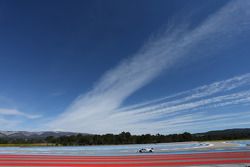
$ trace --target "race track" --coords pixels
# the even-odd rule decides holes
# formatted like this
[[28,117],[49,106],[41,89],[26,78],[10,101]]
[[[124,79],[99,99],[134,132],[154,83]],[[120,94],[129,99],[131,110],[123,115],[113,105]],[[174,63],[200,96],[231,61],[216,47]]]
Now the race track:
[[222,152],[218,153],[206,153],[184,154],[164,154],[160,155],[148,154],[129,156],[72,156],[40,155],[0,155],[0,166],[9,166],[22,167],[26,166],[33,167],[39,166],[40,167],[52,167],[56,166],[65,167],[77,167],[81,166],[90,167],[132,167],[143,166],[147,167],[173,166],[183,166],[202,165],[225,164],[250,164],[250,152]]

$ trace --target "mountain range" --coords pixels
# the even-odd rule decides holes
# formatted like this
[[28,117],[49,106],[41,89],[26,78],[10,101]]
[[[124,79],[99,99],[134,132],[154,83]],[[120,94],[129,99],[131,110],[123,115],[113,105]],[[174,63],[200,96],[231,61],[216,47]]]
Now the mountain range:
[[[0,131],[0,138],[19,139],[43,139],[49,136],[57,137],[66,136],[70,136],[80,134],[84,136],[88,135],[92,135],[91,134],[85,133],[69,132],[57,131],[42,131],[38,132],[20,131]],[[240,129],[232,129],[220,130],[210,131],[202,133],[198,133],[192,134],[195,136],[212,136],[231,135],[235,135],[235,136],[244,134],[246,135],[250,135],[250,128],[244,128]]]
[[[0,131],[0,138],[24,138],[28,139],[35,138],[45,138],[49,136],[59,137],[62,136],[67,136],[76,135],[80,133],[72,132],[68,132],[54,131],[45,131],[37,132],[21,131]],[[86,133],[81,133],[83,135],[89,135]]]

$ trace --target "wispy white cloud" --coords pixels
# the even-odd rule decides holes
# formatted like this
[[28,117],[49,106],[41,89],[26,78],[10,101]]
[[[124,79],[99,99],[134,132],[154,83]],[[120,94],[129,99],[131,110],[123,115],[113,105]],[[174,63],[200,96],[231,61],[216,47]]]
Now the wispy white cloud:
[[[143,113],[144,111],[153,110],[155,111],[157,108],[161,108],[165,106],[167,107],[176,106],[192,100],[196,100],[202,98],[213,95],[223,92],[230,91],[234,90],[240,87],[250,86],[250,73],[247,74],[238,76],[225,80],[202,86],[197,88],[182,92],[169,96],[163,98],[157,99],[143,103],[141,103],[119,109],[119,111],[126,111],[131,110]],[[148,105],[151,108],[147,108]]]
[[[197,117],[204,120],[203,123],[206,124],[206,122],[204,118],[208,116],[200,111],[207,111],[221,107],[232,106],[237,105],[250,104],[250,90],[249,92],[250,84],[250,75],[248,74],[239,76],[229,79],[213,83],[209,85],[202,86],[194,89],[156,100],[147,103],[139,104],[135,107],[127,107],[124,111],[121,107],[120,112],[118,112],[109,117],[110,120],[105,120],[103,122],[113,120],[113,126],[115,121],[118,125],[122,123],[129,125],[133,125],[139,122],[140,126],[144,127],[144,133],[145,132],[149,132],[148,129],[145,129],[149,125],[154,127],[156,131],[161,127],[162,122],[165,122],[165,127],[170,127],[170,122],[176,123],[177,120],[181,121],[185,121],[187,117],[195,122],[197,119]],[[164,121],[153,121],[156,123],[151,123],[153,119],[154,120],[161,119],[164,118]],[[235,115],[242,115],[236,112]],[[224,113],[225,117],[229,113]],[[132,126],[129,130],[133,131]],[[216,116],[221,113],[216,113],[215,117]],[[173,99],[168,97],[176,97]],[[138,128],[138,124],[136,127]]]
[[[250,1],[232,1],[210,17],[194,29],[186,29],[186,23],[174,27],[176,29],[169,29],[159,37],[150,40],[134,55],[129,59],[124,61],[116,67],[105,73],[95,86],[92,91],[80,96],[70,105],[66,111],[47,125],[53,129],[60,129],[93,133],[118,132],[122,130],[128,130],[135,133],[142,133],[156,131],[159,127],[168,125],[162,121],[157,121],[150,123],[146,120],[162,117],[166,114],[174,113],[202,107],[223,104],[228,105],[236,100],[240,102],[250,94],[242,92],[225,95],[219,95],[216,97],[208,97],[223,91],[230,93],[231,90],[245,84],[249,84],[249,78],[250,74],[236,77],[229,80],[219,82],[168,97],[125,108],[121,108],[122,102],[133,93],[147,84],[160,74],[164,70],[166,71],[177,64],[190,58],[190,53],[197,49],[200,44],[205,44],[210,47],[216,42],[220,41],[222,44],[218,47],[224,47],[223,42],[229,41],[243,32],[249,29],[250,17],[249,6],[250,8]],[[186,118],[190,118],[194,119],[193,115]],[[184,114],[181,119],[186,119]],[[202,53],[202,48],[198,53]],[[206,99],[200,99],[206,97]]]
[[22,122],[18,120],[12,120],[0,117],[0,124],[1,130],[9,130],[13,129],[13,130],[17,128]]
[[0,108],[0,115],[11,116],[20,116],[30,119],[40,118],[42,116],[40,115],[28,114],[20,111],[16,109],[12,109]]

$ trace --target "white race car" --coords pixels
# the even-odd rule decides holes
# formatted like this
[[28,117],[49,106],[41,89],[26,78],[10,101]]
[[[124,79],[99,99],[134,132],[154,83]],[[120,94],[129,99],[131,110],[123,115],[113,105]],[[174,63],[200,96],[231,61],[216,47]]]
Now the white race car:
[[137,151],[140,153],[151,153],[155,150],[152,148],[143,148]]

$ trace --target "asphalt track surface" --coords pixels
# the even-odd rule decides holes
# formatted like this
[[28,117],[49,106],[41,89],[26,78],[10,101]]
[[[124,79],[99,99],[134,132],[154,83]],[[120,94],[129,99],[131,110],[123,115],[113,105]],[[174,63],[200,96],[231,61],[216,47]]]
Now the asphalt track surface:
[[44,167],[58,167],[56,166],[65,167],[77,167],[81,166],[88,167],[137,167],[142,166],[149,167],[172,166],[183,166],[202,165],[225,164],[250,164],[250,152],[222,152],[220,153],[206,153],[184,154],[165,154],[161,155],[147,154],[131,156],[72,156],[38,155],[0,155],[0,166],[4,166],[7,167],[11,166],[16,167],[37,167],[35,166]]

